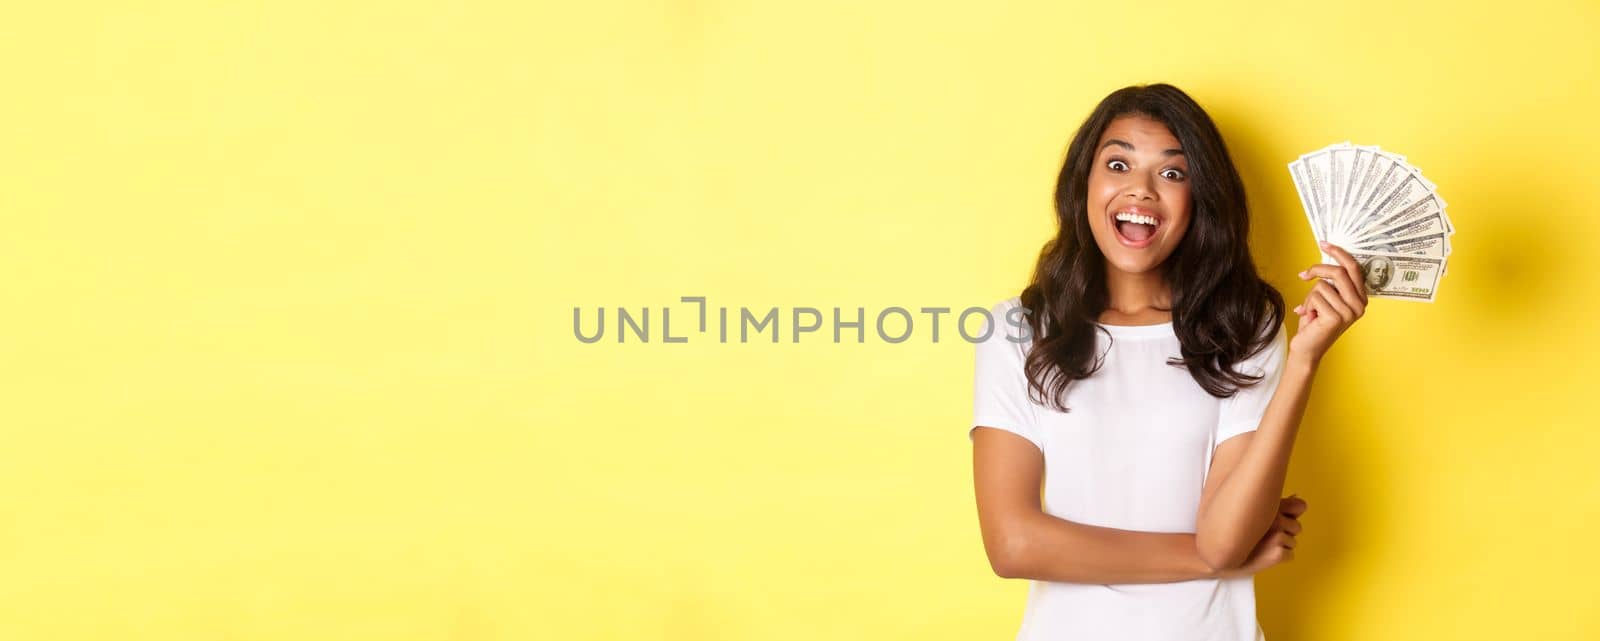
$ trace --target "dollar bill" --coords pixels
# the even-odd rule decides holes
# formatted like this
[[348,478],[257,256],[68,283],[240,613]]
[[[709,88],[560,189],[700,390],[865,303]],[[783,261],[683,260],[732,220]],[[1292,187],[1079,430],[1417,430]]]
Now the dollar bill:
[[[1433,301],[1440,281],[1447,272],[1454,226],[1447,212],[1447,204],[1437,191],[1437,186],[1402,155],[1376,147],[1342,141],[1298,157],[1287,165],[1314,236],[1361,257],[1372,297]],[[1322,262],[1338,262],[1323,250]]]
[[1374,173],[1369,185],[1364,192],[1358,194],[1356,206],[1340,225],[1334,242],[1347,242],[1357,235],[1352,230],[1358,230],[1362,228],[1361,222],[1370,217],[1374,206],[1379,202],[1383,202],[1379,197],[1393,191],[1403,174],[1408,173],[1405,165],[1396,163],[1392,157],[1381,156],[1374,159],[1373,166],[1370,170]]
[[1335,225],[1341,226],[1357,211],[1360,195],[1372,184],[1374,169],[1381,158],[1378,153],[1379,149],[1373,146],[1356,146],[1348,183],[1343,193],[1343,199]]
[[[1412,228],[1419,224],[1428,224],[1436,219],[1441,231],[1454,234],[1454,228],[1446,212],[1447,203],[1435,193],[1430,192],[1423,195],[1415,202],[1402,208],[1385,218],[1375,220],[1362,231],[1356,231],[1358,241],[1371,235],[1387,234],[1391,237],[1396,237],[1393,231],[1398,228]],[[1399,234],[1399,236],[1415,235],[1428,232],[1418,229],[1412,232]]]
[[[1334,243],[1340,242],[1332,235],[1331,220],[1331,203],[1328,191],[1330,168],[1329,150],[1325,149],[1302,157],[1305,162],[1311,199],[1315,208],[1313,214],[1324,229],[1324,236]],[[1324,262],[1331,261],[1332,256],[1323,251]]]
[[1406,210],[1431,193],[1430,183],[1426,182],[1414,169],[1404,165],[1395,165],[1392,172],[1393,176],[1392,186],[1384,193],[1374,193],[1370,197],[1371,204],[1365,207],[1345,225],[1343,230],[1346,235],[1353,235],[1359,230],[1385,226],[1394,214]]
[[1337,222],[1343,215],[1345,208],[1346,193],[1349,188],[1349,178],[1353,173],[1353,166],[1357,149],[1347,141],[1330,146],[1327,153],[1328,163],[1328,197],[1329,201],[1328,216],[1331,221]]
[[1383,229],[1367,232],[1353,242],[1357,245],[1365,244],[1370,241],[1399,239],[1436,233],[1452,234],[1453,230],[1441,209],[1424,216]]
[[1304,211],[1315,238],[1320,242],[1328,240],[1321,220],[1317,213],[1318,209],[1310,196],[1312,192],[1310,174],[1303,157],[1289,163],[1289,169]]
[[1434,302],[1445,259],[1432,257],[1351,250],[1351,254],[1360,265],[1365,289],[1369,297],[1389,298],[1428,302]]
[[1450,247],[1445,233],[1441,232],[1419,236],[1386,240],[1377,240],[1355,247],[1355,249],[1382,253],[1392,253],[1441,258],[1447,257],[1450,252]]

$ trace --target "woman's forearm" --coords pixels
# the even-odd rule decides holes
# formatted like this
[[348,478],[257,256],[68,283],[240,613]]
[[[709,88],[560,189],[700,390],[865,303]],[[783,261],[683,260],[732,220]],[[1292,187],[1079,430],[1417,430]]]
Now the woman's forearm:
[[1298,358],[1291,352],[1278,386],[1248,447],[1209,500],[1201,504],[1197,518],[1197,543],[1202,558],[1219,568],[1239,567],[1269,529],[1276,518],[1292,449],[1307,402],[1317,366],[1316,362]]
[[1010,560],[1003,576],[1048,581],[1092,584],[1163,583],[1218,577],[1218,573],[1202,561],[1198,553],[1194,534],[1145,532],[1095,526],[1064,520],[1042,512],[1031,515],[1024,527],[1024,543],[1014,559]]

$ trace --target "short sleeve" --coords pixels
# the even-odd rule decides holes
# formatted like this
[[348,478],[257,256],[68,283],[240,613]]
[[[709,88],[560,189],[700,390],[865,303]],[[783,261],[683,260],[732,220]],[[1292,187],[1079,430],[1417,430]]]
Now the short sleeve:
[[1287,331],[1279,324],[1275,335],[1266,348],[1237,365],[1236,370],[1244,374],[1265,376],[1259,382],[1247,387],[1242,387],[1231,397],[1222,399],[1216,435],[1212,448],[1233,437],[1257,429],[1269,403],[1279,383],[1287,356]]
[[973,437],[972,431],[980,426],[1002,429],[1025,437],[1043,452],[1044,444],[1037,420],[1036,407],[1029,396],[1024,366],[1026,354],[1031,342],[1023,339],[1031,333],[1018,298],[1013,297],[992,307],[983,328],[976,336],[982,339],[975,344],[973,420],[968,432],[970,441]]

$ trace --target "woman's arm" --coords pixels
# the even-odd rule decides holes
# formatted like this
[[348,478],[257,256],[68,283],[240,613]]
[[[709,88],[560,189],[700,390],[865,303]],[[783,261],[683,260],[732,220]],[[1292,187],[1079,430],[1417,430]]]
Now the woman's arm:
[[1162,583],[1218,577],[1219,571],[1208,566],[1197,553],[1196,535],[1187,533],[1160,533],[1114,529],[1063,520],[1039,511],[1020,517],[1024,540],[1019,554],[1006,565],[995,570],[1002,577],[1063,582],[1101,584]]
[[1258,428],[1253,432],[1234,438],[1218,447],[1201,499],[1197,521],[1196,543],[1199,556],[1209,567],[1223,569],[1238,567],[1276,519],[1291,452],[1316,370],[1316,364],[1296,357],[1291,350],[1285,369]]
[[[1041,453],[1032,444],[994,429],[979,429],[974,432],[978,503],[985,545],[993,570],[1002,577],[1081,583],[1160,583],[1209,578],[1230,578],[1254,575],[1292,557],[1292,550],[1256,549],[1272,537],[1273,542],[1292,549],[1294,537],[1301,529],[1295,519],[1307,509],[1305,500],[1289,496],[1278,503],[1277,530],[1253,543],[1247,559],[1238,567],[1214,569],[1199,557],[1196,535],[1187,533],[1163,533],[1106,528],[1068,521],[1043,513],[1038,504],[1038,474],[1043,466]],[[1018,483],[1012,473],[1001,473],[997,470],[1013,470],[1025,477]]]
[[1324,242],[1322,246],[1340,265],[1317,264],[1300,273],[1302,280],[1318,279],[1302,304],[1293,310],[1300,316],[1299,329],[1288,347],[1289,351],[1281,378],[1254,435],[1234,438],[1241,444],[1224,443],[1218,447],[1197,514],[1197,545],[1200,555],[1211,568],[1230,568],[1239,566],[1275,520],[1291,452],[1317,368],[1332,343],[1363,315],[1367,300],[1359,263],[1344,249]]
[[980,525],[991,568],[1001,577],[1093,584],[1174,582],[1219,576],[1199,556],[1194,533],[1158,533],[1116,529],[1071,522],[1050,515],[1042,511],[1039,498],[1044,465],[1042,453],[1024,438],[998,429],[980,427],[973,431],[975,486]]

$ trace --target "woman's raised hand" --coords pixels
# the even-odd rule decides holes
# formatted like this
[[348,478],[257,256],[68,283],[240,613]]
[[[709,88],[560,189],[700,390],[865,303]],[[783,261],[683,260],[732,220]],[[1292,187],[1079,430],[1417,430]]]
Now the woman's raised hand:
[[1220,578],[1233,578],[1245,576],[1252,576],[1278,564],[1294,560],[1293,549],[1297,543],[1295,536],[1303,529],[1297,518],[1307,510],[1309,504],[1303,499],[1292,495],[1281,500],[1278,514],[1273,524],[1257,544],[1241,567],[1223,571],[1219,573]]
[[1302,280],[1318,279],[1301,304],[1293,309],[1300,319],[1298,331],[1291,341],[1289,357],[1303,359],[1312,366],[1318,364],[1334,341],[1357,320],[1362,317],[1368,300],[1365,288],[1365,280],[1359,264],[1350,254],[1340,247],[1324,242],[1320,246],[1338,261],[1338,265],[1324,263],[1311,266],[1299,274]]

